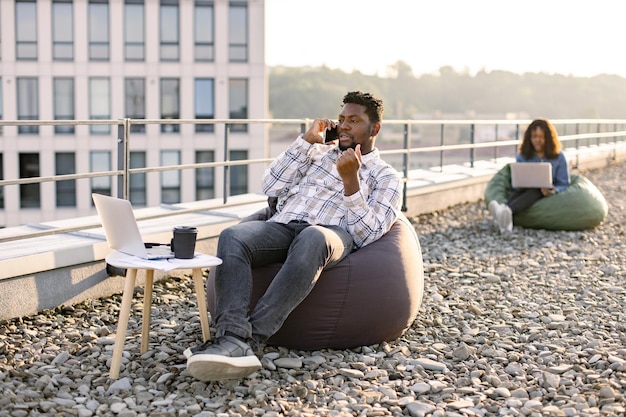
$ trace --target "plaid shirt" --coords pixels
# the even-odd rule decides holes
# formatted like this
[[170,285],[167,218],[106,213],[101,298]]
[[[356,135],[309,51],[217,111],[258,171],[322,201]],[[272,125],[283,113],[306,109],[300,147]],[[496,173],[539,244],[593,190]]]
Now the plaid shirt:
[[378,239],[388,231],[397,218],[401,203],[401,179],[397,171],[381,159],[377,149],[363,156],[359,173],[360,181],[360,191],[350,196],[345,196],[343,182],[336,169],[336,161],[342,151],[336,146],[320,144],[310,144],[299,136],[289,148],[275,159],[265,173],[262,182],[263,192],[269,196],[278,198],[277,213],[268,220],[285,224],[291,221],[303,221],[315,225],[339,225],[352,235],[356,246],[360,248]]

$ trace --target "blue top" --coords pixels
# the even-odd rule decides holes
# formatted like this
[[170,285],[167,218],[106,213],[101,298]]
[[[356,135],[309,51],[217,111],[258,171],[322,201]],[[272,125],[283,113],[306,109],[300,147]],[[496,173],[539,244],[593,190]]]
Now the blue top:
[[528,159],[524,158],[524,156],[518,153],[516,156],[516,162],[550,162],[552,166],[552,180],[556,192],[560,192],[566,189],[570,183],[570,178],[569,167],[563,153],[561,151],[555,159],[540,158],[535,155]]

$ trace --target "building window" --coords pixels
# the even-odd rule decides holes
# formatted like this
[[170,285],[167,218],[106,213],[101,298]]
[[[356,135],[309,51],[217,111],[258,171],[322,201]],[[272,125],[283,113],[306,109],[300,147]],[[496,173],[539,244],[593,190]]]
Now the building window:
[[[111,153],[108,151],[91,151],[90,154],[91,173],[111,171]],[[100,177],[91,178],[91,192],[110,196],[112,195],[111,184],[111,177],[106,176]]]
[[[205,200],[215,198],[215,179],[214,174],[215,168],[211,167],[206,167],[204,168],[199,168],[195,169],[196,196],[196,200]],[[196,151],[195,163],[206,163],[215,162],[214,151],[210,151]]]
[[194,53],[196,61],[214,61],[214,12],[213,1],[207,0],[196,0],[195,3],[194,28],[195,38],[195,48]]
[[[0,77],[0,120],[4,119],[3,118],[3,98],[2,100],[3,94],[2,81],[2,77]],[[0,136],[2,135],[3,131],[3,126],[0,126]],[[0,174],[1,176],[1,171]]]
[[89,59],[95,61],[109,61],[109,5],[107,0],[90,0],[89,3],[88,13]]
[[[175,78],[165,78],[161,80],[161,119],[179,119],[180,115],[179,110],[179,79]],[[161,132],[166,133],[178,133],[180,129],[179,124],[161,124]]]
[[[74,91],[74,82],[73,78],[53,78],[54,114],[54,120],[75,120]],[[55,125],[55,133],[60,134],[74,134],[74,125]]]
[[[231,196],[248,193],[248,166],[244,165],[236,165],[229,168],[230,175],[229,180],[230,185],[229,190],[229,194]],[[248,159],[248,150],[231,150],[229,153],[231,161],[242,160]]]
[[[56,207],[76,207],[76,180],[72,179],[55,182],[56,186]],[[75,154],[72,152],[61,152],[55,154],[55,175],[62,175],[75,174]]]
[[[136,119],[145,119],[145,78],[125,78],[125,113],[127,118]],[[130,129],[130,133],[145,133],[145,124],[131,124]]]
[[15,16],[16,46],[16,60],[37,60],[37,18],[36,1],[31,1],[17,1],[15,4]]
[[[146,180],[146,173],[132,173],[129,178],[129,199],[134,206],[147,206]],[[129,169],[142,168],[146,168],[146,152],[142,151],[131,151],[129,157]]]
[[[34,77],[17,77],[17,104],[18,120],[39,120],[38,107],[38,79]],[[23,134],[37,134],[40,128],[36,125],[28,126],[20,125],[18,128],[18,133]]]
[[[229,79],[229,119],[248,119],[248,79]],[[231,132],[247,132],[247,124],[232,124],[230,127]]]
[[[40,177],[39,153],[19,153],[19,170],[20,178],[27,178]],[[29,184],[20,184],[20,208],[40,208],[40,183],[31,183]]]
[[54,0],[52,6],[52,55],[54,60],[65,60],[69,61],[73,60],[73,5],[71,0]]
[[[214,119],[214,80],[210,78],[196,78],[195,81],[194,92],[195,114],[195,119]],[[214,124],[195,124],[195,132],[214,132]]]
[[160,11],[160,55],[161,61],[178,61],[179,57],[179,8],[177,0],[161,0]]
[[[107,78],[94,77],[89,79],[89,103],[90,119],[95,120],[106,120],[110,119],[110,80]],[[97,134],[108,134],[110,131],[110,125],[90,125],[90,133]]]
[[229,3],[229,24],[228,28],[229,32],[229,62],[247,62],[248,58],[248,9],[246,3],[234,2]]
[[[181,202],[180,174],[179,170],[161,171],[161,203],[168,204],[175,204]],[[181,164],[180,163],[180,152],[175,150],[163,150],[161,153],[161,167]]]
[[124,48],[125,59],[128,61],[143,61],[145,58],[145,46],[144,9],[143,0],[126,0],[125,9],[124,22],[125,50]]

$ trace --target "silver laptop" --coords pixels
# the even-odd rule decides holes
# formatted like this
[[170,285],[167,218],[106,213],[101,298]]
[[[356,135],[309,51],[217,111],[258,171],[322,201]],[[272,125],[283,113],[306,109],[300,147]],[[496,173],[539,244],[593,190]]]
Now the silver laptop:
[[548,162],[525,162],[521,163],[510,163],[511,173],[511,184],[513,188],[552,188],[552,165]]
[[131,204],[128,200],[92,193],[92,197],[106,236],[107,242],[111,248],[127,254],[136,256],[145,259],[159,259],[174,258],[174,253],[172,252],[169,244],[145,244],[142,239],[133,211]]

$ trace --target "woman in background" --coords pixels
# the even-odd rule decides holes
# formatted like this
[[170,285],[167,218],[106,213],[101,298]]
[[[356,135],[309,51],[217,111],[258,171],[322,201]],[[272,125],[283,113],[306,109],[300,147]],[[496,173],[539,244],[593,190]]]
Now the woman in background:
[[556,129],[547,119],[540,118],[532,121],[524,133],[523,139],[519,146],[516,158],[516,162],[549,162],[552,167],[553,186],[549,188],[525,188],[515,189],[513,193],[509,198],[506,203],[502,204],[494,200],[489,203],[489,212],[500,229],[501,233],[512,231],[513,224],[512,220],[513,214],[523,211],[530,207],[541,198],[547,197],[562,191],[570,185],[570,176],[568,164],[562,150]]

